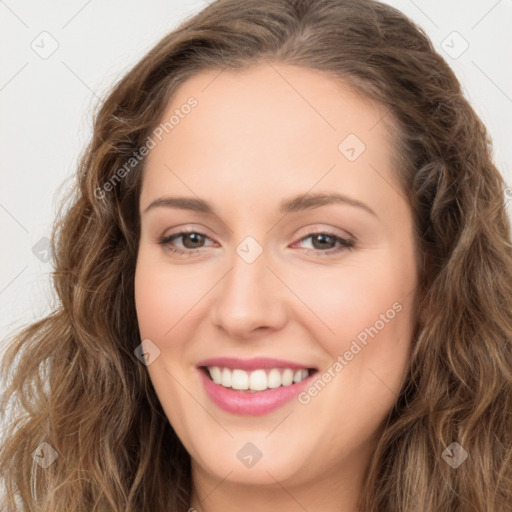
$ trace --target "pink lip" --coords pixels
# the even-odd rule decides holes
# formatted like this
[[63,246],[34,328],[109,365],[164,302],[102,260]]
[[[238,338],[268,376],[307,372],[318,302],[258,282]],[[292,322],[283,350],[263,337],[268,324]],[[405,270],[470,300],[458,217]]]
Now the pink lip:
[[199,362],[198,371],[206,392],[209,397],[217,406],[226,411],[234,414],[254,416],[266,414],[282,406],[298,395],[303,389],[309,385],[314,374],[299,382],[288,386],[282,386],[262,391],[235,390],[214,383],[201,367],[212,366],[249,370],[273,368],[288,368],[295,369],[308,368],[308,366],[277,359],[259,358],[244,360],[233,358],[213,358]]
[[205,366],[214,366],[223,367],[231,369],[242,369],[248,371],[259,369],[282,368],[298,369],[307,368],[312,368],[311,366],[284,360],[278,359],[260,357],[249,359],[244,359],[224,357],[218,357],[216,358],[210,358],[202,361],[197,364],[198,367]]

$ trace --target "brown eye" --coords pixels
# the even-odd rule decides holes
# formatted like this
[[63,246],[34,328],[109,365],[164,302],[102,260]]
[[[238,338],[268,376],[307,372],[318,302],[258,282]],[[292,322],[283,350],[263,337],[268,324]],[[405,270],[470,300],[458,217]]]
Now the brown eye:
[[183,246],[188,249],[192,249],[202,247],[202,243],[204,243],[205,236],[199,233],[193,232],[190,233],[186,233],[178,235],[181,236],[183,241]]
[[305,243],[309,238],[311,241],[311,247],[309,249],[314,251],[317,255],[327,255],[337,253],[346,249],[350,250],[354,247],[354,242],[343,238],[332,233],[326,232],[313,232],[299,240],[301,244]]
[[205,243],[206,240],[210,240],[210,238],[204,234],[193,231],[184,231],[158,239],[158,243],[167,250],[168,250],[174,254],[186,254],[190,255],[198,253],[204,248],[206,248]]
[[312,236],[313,246],[316,249],[330,249],[336,246],[336,238],[332,235],[320,233]]

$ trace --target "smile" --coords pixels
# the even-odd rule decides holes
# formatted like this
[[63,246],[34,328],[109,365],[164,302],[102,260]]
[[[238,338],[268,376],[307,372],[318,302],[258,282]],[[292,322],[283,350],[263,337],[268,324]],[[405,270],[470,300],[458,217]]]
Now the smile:
[[318,369],[296,363],[280,360],[264,358],[257,358],[246,360],[231,358],[217,358],[203,361],[197,367],[206,393],[211,401],[223,410],[233,414],[254,416],[268,413],[277,409],[290,401],[307,386],[312,376]]
[[293,370],[289,368],[283,369],[278,368],[266,369],[258,369],[249,372],[242,369],[232,369],[224,367],[213,366],[206,368],[213,382],[227,388],[239,390],[264,391],[262,390],[277,388],[281,386],[290,386],[303,380],[310,375],[310,370],[304,369]]

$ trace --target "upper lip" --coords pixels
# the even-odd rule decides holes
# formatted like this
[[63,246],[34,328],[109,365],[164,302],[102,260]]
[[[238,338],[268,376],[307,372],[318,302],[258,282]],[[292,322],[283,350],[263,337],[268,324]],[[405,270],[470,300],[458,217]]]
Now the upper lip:
[[243,359],[231,357],[216,357],[203,360],[198,363],[197,367],[203,367],[207,366],[211,367],[215,366],[233,369],[252,370],[261,369],[278,368],[276,367],[295,369],[317,369],[310,365],[279,359],[262,357],[258,357],[249,359]]

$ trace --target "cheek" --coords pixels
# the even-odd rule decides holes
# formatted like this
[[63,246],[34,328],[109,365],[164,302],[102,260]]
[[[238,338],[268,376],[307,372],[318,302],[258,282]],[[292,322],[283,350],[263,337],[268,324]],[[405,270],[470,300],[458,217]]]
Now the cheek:
[[309,312],[301,318],[309,323],[308,329],[318,334],[318,340],[329,344],[333,350],[344,347],[343,341],[353,338],[376,324],[378,329],[389,331],[392,324],[400,324],[406,316],[402,311],[409,311],[411,299],[414,295],[414,273],[403,265],[401,269],[395,264],[386,264],[386,254],[382,254],[374,259],[380,263],[367,261],[338,268],[335,272],[331,269],[320,269],[315,272],[305,272],[289,276],[288,281],[299,299],[303,302]]
[[141,255],[137,264],[135,276],[135,298],[137,315],[141,335],[149,338],[164,339],[171,335],[175,325],[181,318],[194,314],[194,306],[205,295],[209,288],[209,278],[200,271],[187,271],[185,266],[176,268],[146,259]]
[[159,339],[164,335],[165,331],[171,327],[169,313],[177,305],[178,301],[171,291],[163,292],[164,287],[160,281],[154,279],[150,272],[142,270],[136,274],[135,287],[135,296],[137,317],[142,338]]
[[202,412],[194,408],[195,402],[190,402],[190,397],[179,384],[190,378],[188,359],[185,353],[187,345],[187,334],[194,324],[194,305],[197,301],[197,295],[201,292],[200,287],[191,280],[183,279],[178,269],[171,269],[166,265],[158,265],[150,259],[145,259],[143,251],[139,256],[135,276],[135,303],[141,339],[149,338],[159,347],[160,355],[147,369],[154,388],[169,420],[181,432],[194,432],[195,415]]
[[[373,261],[366,260],[363,264],[351,264],[339,269],[336,273],[319,272],[312,274],[304,273],[300,279],[296,279],[293,288],[310,308],[310,312],[301,317],[302,325],[310,332],[314,333],[316,343],[322,347],[326,355],[326,363],[319,376],[325,385],[321,381],[316,387],[324,390],[315,404],[335,403],[349,411],[370,411],[370,415],[379,411],[384,414],[396,398],[408,363],[415,320],[414,310],[415,272],[413,262],[409,265],[402,259],[395,258],[383,252]],[[316,400],[317,390],[311,389],[311,400]],[[317,414],[323,414],[320,407]],[[401,264],[394,263],[400,260]]]

